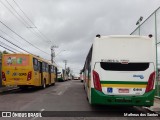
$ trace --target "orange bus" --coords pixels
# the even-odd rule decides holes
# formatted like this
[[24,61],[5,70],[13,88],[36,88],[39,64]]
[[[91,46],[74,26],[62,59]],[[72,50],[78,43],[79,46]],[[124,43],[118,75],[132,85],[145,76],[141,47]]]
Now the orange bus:
[[43,59],[39,57],[35,56],[31,54],[4,54],[2,57],[2,85],[7,86],[18,86],[23,89],[30,87],[36,87],[41,86],[42,88],[46,88],[47,84],[48,85],[56,84],[55,83],[57,76],[57,69],[56,65],[54,65]]

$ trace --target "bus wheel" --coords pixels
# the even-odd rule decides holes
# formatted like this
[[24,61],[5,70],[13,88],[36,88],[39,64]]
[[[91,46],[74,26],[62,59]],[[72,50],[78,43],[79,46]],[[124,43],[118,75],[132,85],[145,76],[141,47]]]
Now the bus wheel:
[[88,96],[86,96],[87,101],[89,102]]
[[46,87],[46,81],[44,79],[43,82],[42,88],[45,89]]

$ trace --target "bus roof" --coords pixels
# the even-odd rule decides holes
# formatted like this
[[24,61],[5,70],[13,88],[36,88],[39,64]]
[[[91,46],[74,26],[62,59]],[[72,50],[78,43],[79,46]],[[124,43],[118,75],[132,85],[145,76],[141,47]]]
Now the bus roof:
[[9,54],[3,54],[3,56],[17,55],[26,55],[31,56],[37,59],[42,62],[42,61],[48,63],[50,65],[54,65],[55,67],[59,67],[55,64],[57,63],[53,63],[53,64],[47,60],[44,59],[38,56],[30,54],[24,53],[11,53]]
[[112,35],[110,36],[104,36],[96,37],[93,43],[93,61],[98,62],[99,62],[103,59],[108,60],[128,60],[132,62],[156,62],[154,61],[155,55],[155,40],[146,36],[128,35]]
[[149,37],[148,36],[144,36],[134,35],[108,35],[110,36],[105,36],[95,37],[98,38],[140,38],[149,39]]

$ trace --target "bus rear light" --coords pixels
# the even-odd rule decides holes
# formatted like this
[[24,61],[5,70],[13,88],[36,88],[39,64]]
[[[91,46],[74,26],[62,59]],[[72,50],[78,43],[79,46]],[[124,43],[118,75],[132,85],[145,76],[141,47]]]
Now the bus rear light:
[[4,72],[2,72],[2,80],[6,81],[6,77]]
[[99,75],[96,71],[93,70],[93,80],[95,89],[99,91],[102,91],[100,80]]
[[150,92],[149,91],[153,90],[155,78],[155,72],[154,72],[150,74],[148,82],[146,89],[145,93],[146,92]]
[[32,71],[28,72],[27,80],[31,80],[32,76]]

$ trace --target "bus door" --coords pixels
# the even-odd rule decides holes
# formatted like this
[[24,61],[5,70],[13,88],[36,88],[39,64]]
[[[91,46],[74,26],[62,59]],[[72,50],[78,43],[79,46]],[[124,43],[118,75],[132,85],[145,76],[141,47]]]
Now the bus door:
[[33,58],[33,62],[34,72],[34,84],[37,85],[40,83],[39,80],[39,61],[35,58]]
[[57,77],[58,73],[57,67],[55,67],[55,71],[56,77],[55,81],[57,81],[57,80],[58,75]]
[[41,83],[42,86],[43,74],[42,70],[43,72],[42,67],[42,62],[39,61],[39,68],[40,66],[39,73],[40,73],[39,76]]
[[50,64],[49,66],[49,79],[48,77],[49,81],[49,85],[52,84],[51,81],[52,77],[52,73],[51,70],[52,66]]

